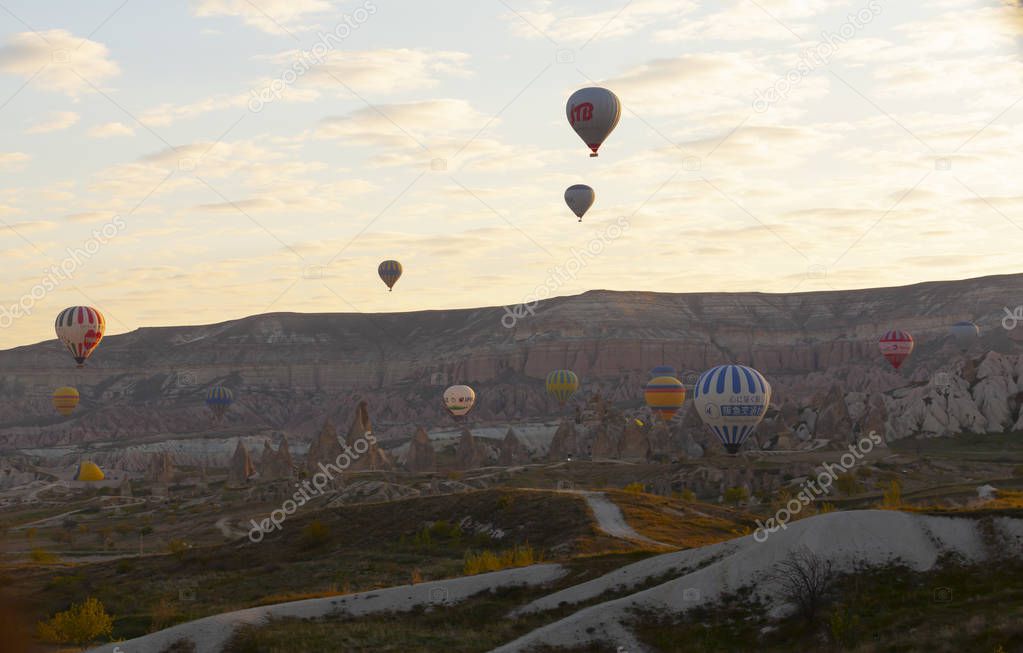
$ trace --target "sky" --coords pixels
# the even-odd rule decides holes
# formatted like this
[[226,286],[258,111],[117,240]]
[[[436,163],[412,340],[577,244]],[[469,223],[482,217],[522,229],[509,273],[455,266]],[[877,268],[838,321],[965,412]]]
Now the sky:
[[[722,2],[687,0],[449,0],[440,4],[400,0],[0,0],[0,253],[0,349],[54,338],[53,319],[66,305],[93,305],[106,314],[108,336],[142,327],[213,323],[266,312],[387,312],[517,304],[594,289],[682,292],[789,292],[873,287],[1017,272],[1023,237],[1023,129],[1023,13],[1013,0],[733,0]],[[612,89],[623,102],[622,120],[594,159],[566,122],[565,101],[574,90],[594,84]],[[564,205],[563,190],[576,182],[592,185],[598,199],[581,224]],[[390,294],[376,273],[384,259],[401,260],[405,273]]]

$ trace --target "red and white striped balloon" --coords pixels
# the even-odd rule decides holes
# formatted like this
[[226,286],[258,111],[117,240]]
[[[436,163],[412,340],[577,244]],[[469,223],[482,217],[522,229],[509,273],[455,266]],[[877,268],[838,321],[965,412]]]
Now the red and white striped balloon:
[[879,341],[879,348],[882,354],[895,369],[899,368],[912,352],[914,348],[914,341],[912,337],[908,332],[894,329],[884,334]]
[[97,309],[87,306],[74,306],[65,309],[58,315],[55,321],[55,329],[57,337],[67,348],[75,359],[79,367],[83,367],[85,362],[96,348],[102,339],[105,331],[105,320],[103,316]]

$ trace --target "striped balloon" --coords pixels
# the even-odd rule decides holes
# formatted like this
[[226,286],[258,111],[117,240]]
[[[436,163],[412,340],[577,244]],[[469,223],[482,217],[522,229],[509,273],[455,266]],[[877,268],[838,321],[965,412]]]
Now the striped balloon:
[[704,423],[716,434],[729,453],[735,454],[764,417],[771,398],[771,386],[761,373],[752,368],[741,365],[720,365],[706,371],[698,378],[694,391],[695,406]]
[[218,385],[210,388],[207,392],[205,403],[211,410],[216,420],[221,420],[228,408],[232,404],[234,399],[233,394],[230,389]]
[[665,422],[670,421],[684,403],[685,397],[685,388],[679,380],[671,376],[659,376],[652,379],[647,383],[644,393],[647,405]]
[[83,367],[85,361],[97,347],[102,339],[105,331],[105,320],[103,316],[97,309],[86,306],[74,306],[65,309],[59,313],[55,322],[55,329],[57,337],[67,348],[71,353],[79,367]]
[[401,264],[395,260],[385,260],[378,265],[378,274],[387,286],[389,291],[393,291],[393,287],[402,275],[403,269]]
[[52,395],[52,404],[59,414],[65,416],[69,416],[75,409],[79,403],[80,399],[79,393],[75,388],[66,386],[57,388]]
[[651,369],[649,373],[651,377],[666,376],[678,378],[677,370],[674,367],[666,365],[660,365]]
[[558,400],[560,406],[564,406],[566,402],[572,398],[579,388],[579,380],[576,374],[570,370],[556,370],[549,373],[546,379],[546,388],[548,393],[553,397]]
[[888,361],[895,369],[899,369],[903,362],[907,359],[914,349],[914,341],[911,335],[907,332],[895,329],[889,331],[882,336],[879,342],[879,348],[881,352]]

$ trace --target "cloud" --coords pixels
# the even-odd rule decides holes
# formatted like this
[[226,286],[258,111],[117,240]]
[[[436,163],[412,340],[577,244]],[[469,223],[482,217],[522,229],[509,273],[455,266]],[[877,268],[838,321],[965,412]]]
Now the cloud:
[[140,117],[140,122],[150,126],[166,126],[179,120],[194,118],[207,113],[229,109],[238,109],[245,110],[248,104],[250,96],[242,94],[217,94],[191,103],[178,105],[167,103],[145,110]]
[[[335,139],[342,138],[349,142],[363,145],[404,149],[419,147],[415,140],[428,141],[461,132],[477,129],[487,121],[488,117],[476,111],[469,102],[459,99],[438,99],[416,102],[378,105],[357,110],[344,116],[323,119],[316,133],[320,138]],[[430,156],[424,152],[424,160]]]
[[0,169],[6,170],[19,169],[32,157],[22,152],[12,152],[8,153],[0,152]]
[[80,212],[63,216],[70,222],[91,224],[92,223],[104,223],[109,221],[114,217],[114,213],[98,211],[90,211],[86,212]]
[[304,84],[312,83],[333,90],[344,90],[338,80],[360,92],[393,94],[433,87],[438,84],[441,76],[456,76],[463,77],[469,75],[466,65],[470,55],[462,52],[407,49],[387,49],[364,51],[349,51],[333,50],[326,53],[318,60],[309,58],[316,53],[298,50],[286,51],[274,56],[271,61],[285,66],[298,65],[301,61],[303,69],[308,66],[299,83]]
[[0,49],[0,72],[18,75],[45,89],[61,92],[74,97],[90,89],[90,84],[99,85],[105,80],[121,73],[118,65],[109,58],[109,51],[105,45],[83,38],[78,38],[63,28],[39,32],[26,32],[14,34]]
[[64,130],[78,123],[80,118],[78,114],[73,112],[52,112],[46,117],[29,128],[27,133],[31,134],[46,133]]
[[[847,2],[832,0],[760,0],[756,2],[736,2],[725,8],[698,18],[686,15],[676,26],[658,30],[655,34],[655,40],[662,42],[694,41],[701,40],[739,41],[769,40],[790,41],[795,39],[793,32],[816,42],[816,27],[807,20],[837,6],[848,6]],[[840,22],[833,27],[839,28]]]
[[93,138],[107,138],[119,136],[130,136],[134,135],[134,129],[120,122],[110,122],[101,125],[97,125],[93,127],[88,131],[88,135]]
[[516,8],[502,16],[509,23],[512,33],[520,38],[535,39],[548,38],[560,43],[588,43],[592,40],[620,38],[633,34],[656,22],[687,15],[699,7],[698,3],[692,0],[637,0],[602,11],[591,13],[575,13],[571,10],[555,8],[553,2],[543,0],[531,3],[530,8]]
[[713,53],[687,54],[675,58],[655,59],[631,68],[601,84],[614,89],[624,105],[644,114],[671,114],[698,115],[727,108],[748,107],[756,87],[772,77],[757,69],[753,63],[757,58],[745,52],[711,52]]
[[333,8],[330,2],[322,0],[231,0],[193,0],[190,4],[193,15],[201,17],[227,16],[240,18],[247,25],[270,34],[286,34],[293,31],[307,31],[315,27],[302,23],[311,16],[329,11]]

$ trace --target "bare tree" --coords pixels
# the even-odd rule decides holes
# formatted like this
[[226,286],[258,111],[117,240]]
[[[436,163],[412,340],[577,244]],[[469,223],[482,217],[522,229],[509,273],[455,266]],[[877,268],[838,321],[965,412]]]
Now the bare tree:
[[788,603],[796,606],[798,612],[808,623],[813,622],[825,600],[834,579],[832,562],[805,548],[791,552],[784,560],[777,563],[766,578],[775,582],[779,585],[781,597]]

